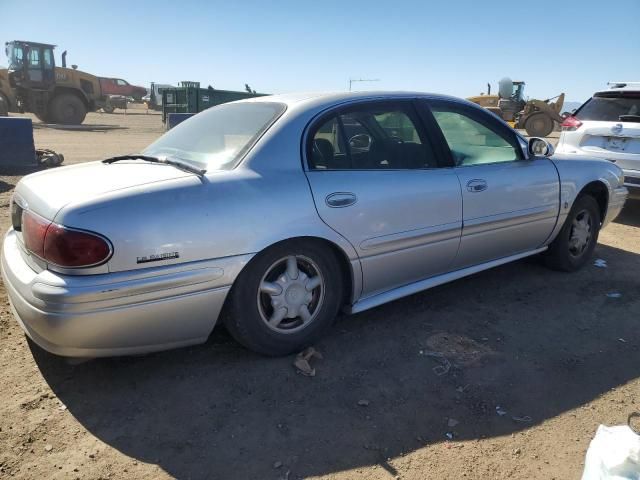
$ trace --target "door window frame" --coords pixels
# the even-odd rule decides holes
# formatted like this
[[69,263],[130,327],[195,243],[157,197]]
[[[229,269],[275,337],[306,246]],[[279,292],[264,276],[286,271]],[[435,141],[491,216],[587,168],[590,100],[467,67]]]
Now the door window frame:
[[[455,168],[470,168],[482,166],[503,164],[508,165],[521,161],[530,159],[525,151],[520,137],[516,131],[503,122],[492,113],[480,107],[476,107],[456,101],[426,98],[418,100],[418,110],[424,122],[437,140],[439,151],[446,158],[449,165]],[[431,109],[432,106],[442,106],[452,112],[461,114],[480,124],[502,138],[514,148],[517,158],[512,161],[465,165],[456,165],[449,145]]]
[[[302,164],[304,172],[320,172],[337,171],[344,172],[375,171],[379,172],[394,171],[432,170],[453,165],[440,154],[439,140],[426,126],[415,98],[388,98],[384,99],[369,99],[350,102],[331,107],[314,117],[307,125],[303,133],[301,142]],[[433,153],[437,166],[412,169],[387,168],[383,169],[376,168],[372,169],[355,168],[335,169],[319,169],[311,167],[313,140],[316,132],[328,121],[336,117],[344,138],[344,133],[340,116],[371,108],[387,108],[391,111],[400,111],[406,114],[414,125],[422,144]],[[348,152],[350,146],[345,145]]]

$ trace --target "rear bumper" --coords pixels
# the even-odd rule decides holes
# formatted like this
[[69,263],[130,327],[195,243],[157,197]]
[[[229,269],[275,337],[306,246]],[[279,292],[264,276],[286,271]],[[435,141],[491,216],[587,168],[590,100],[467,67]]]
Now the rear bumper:
[[61,275],[47,270],[37,273],[24,260],[14,232],[10,230],[5,238],[2,250],[2,274],[12,308],[17,321],[29,337],[42,348],[54,354],[73,357],[98,357],[145,353],[205,342],[214,327],[230,287],[241,269],[250,259],[250,255],[146,269],[138,271],[91,275]]

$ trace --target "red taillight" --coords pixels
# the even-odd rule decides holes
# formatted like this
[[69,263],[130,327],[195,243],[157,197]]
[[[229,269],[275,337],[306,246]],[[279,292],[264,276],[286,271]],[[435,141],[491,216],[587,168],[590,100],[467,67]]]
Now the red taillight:
[[69,268],[87,267],[104,263],[111,256],[111,247],[108,241],[102,237],[88,232],[68,229],[47,220],[26,210],[23,214],[22,229],[24,242],[27,249],[41,258],[58,266]]
[[44,242],[46,232],[51,223],[51,222],[29,211],[23,211],[21,225],[21,229],[25,245],[28,250],[38,256],[44,259]]
[[573,116],[567,116],[561,125],[562,129],[562,130],[569,131],[573,131],[578,129],[582,124],[582,122],[575,117]]

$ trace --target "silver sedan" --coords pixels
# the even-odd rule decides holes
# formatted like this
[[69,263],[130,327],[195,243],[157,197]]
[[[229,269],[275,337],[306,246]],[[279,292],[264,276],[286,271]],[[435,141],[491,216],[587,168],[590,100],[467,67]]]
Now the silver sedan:
[[17,185],[11,206],[12,224],[2,246],[2,273],[16,319],[33,342],[57,355],[84,357],[136,354],[205,342],[217,322],[222,320],[233,336],[246,347],[268,355],[288,354],[316,341],[340,311],[357,312],[502,264],[540,253],[552,268],[572,272],[585,264],[594,250],[599,230],[619,214],[627,195],[621,170],[611,162],[551,156],[554,149],[542,139],[526,140],[489,112],[457,98],[415,93],[271,95],[223,105],[202,112],[165,134],[142,153],[50,170],[27,176]]

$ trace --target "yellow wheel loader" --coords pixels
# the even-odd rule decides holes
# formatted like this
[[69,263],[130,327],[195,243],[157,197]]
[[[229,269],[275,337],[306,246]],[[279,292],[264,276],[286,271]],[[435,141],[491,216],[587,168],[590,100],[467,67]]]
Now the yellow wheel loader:
[[44,122],[77,125],[82,124],[88,111],[95,111],[107,104],[109,98],[102,94],[98,77],[78,70],[74,64],[71,69],[66,67],[66,50],[62,55],[62,67],[56,67],[54,59],[54,45],[22,41],[6,42],[6,52],[10,66],[6,72],[8,88],[6,88],[2,70],[0,70],[0,92],[7,97],[10,107],[10,111],[31,112]]
[[487,95],[472,96],[467,99],[491,111],[515,128],[524,129],[530,137],[546,137],[554,130],[555,122],[561,123],[564,119],[560,114],[564,101],[565,93],[546,100],[524,99],[524,93],[525,81],[512,81],[508,78],[503,78],[499,83],[499,90],[498,95],[491,95],[489,83]]

